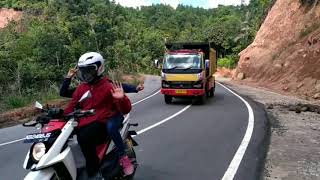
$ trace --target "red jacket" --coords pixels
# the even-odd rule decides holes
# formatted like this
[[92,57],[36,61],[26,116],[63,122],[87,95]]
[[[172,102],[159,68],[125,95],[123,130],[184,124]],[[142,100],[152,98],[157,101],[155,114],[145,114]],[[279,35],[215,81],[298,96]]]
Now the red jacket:
[[80,99],[84,93],[90,90],[92,97],[83,101],[80,105],[82,110],[86,110],[95,109],[95,115],[86,117],[80,119],[79,126],[80,127],[84,126],[93,122],[97,121],[105,123],[108,119],[115,115],[119,113],[126,114],[130,112],[131,108],[131,103],[129,99],[125,96],[123,99],[119,100],[113,98],[111,92],[112,88],[112,84],[110,82],[108,78],[103,78],[96,83],[91,85],[87,83],[83,83],[79,85],[74,93],[71,101],[68,105],[64,111],[65,116],[66,115],[74,111],[75,106]]

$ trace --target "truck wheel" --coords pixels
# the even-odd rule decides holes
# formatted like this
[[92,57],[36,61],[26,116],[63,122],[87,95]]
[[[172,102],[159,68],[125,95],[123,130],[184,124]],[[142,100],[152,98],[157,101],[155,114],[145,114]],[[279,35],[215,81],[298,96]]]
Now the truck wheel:
[[197,104],[201,105],[205,104],[206,99],[206,95],[201,95],[203,96],[199,96],[197,99]]
[[206,90],[206,92],[205,93],[207,98],[211,97],[211,93],[210,95],[211,91],[212,90]]
[[214,97],[216,85],[215,81],[214,83],[214,86],[210,89],[209,93],[209,97]]
[[209,97],[213,97],[215,92],[215,87],[212,87],[209,91]]
[[166,95],[164,95],[165,103],[167,104],[171,104],[172,102],[172,96]]

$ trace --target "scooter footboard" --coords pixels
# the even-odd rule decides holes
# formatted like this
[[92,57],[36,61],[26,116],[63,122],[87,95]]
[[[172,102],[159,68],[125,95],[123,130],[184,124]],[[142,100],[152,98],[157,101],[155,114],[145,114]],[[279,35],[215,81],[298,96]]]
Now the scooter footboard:
[[53,177],[55,172],[53,168],[48,168],[38,171],[30,171],[24,179],[25,180],[49,180]]

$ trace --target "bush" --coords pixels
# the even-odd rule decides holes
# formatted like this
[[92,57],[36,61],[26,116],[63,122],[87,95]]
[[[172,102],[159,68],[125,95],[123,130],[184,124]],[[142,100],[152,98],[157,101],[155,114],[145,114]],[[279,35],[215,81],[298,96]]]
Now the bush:
[[218,59],[218,67],[223,67],[231,69],[235,68],[237,65],[237,59],[236,57],[228,56],[223,58]]

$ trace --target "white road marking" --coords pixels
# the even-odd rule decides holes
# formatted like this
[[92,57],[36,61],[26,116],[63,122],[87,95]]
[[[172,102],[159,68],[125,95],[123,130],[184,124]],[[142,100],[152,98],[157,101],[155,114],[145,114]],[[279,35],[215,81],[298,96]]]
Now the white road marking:
[[132,106],[133,106],[146,100],[156,95],[160,92],[160,90],[155,93],[149,96],[147,96],[147,97],[132,104]]
[[22,141],[26,138],[22,138],[20,139],[14,140],[9,142],[3,143],[0,144],[0,147],[3,146],[17,142]]
[[228,168],[223,177],[222,180],[233,180],[234,177],[238,169],[243,157],[245,153],[249,143],[252,136],[253,131],[254,127],[254,114],[252,109],[249,103],[240,96],[225,86],[218,82],[217,83],[230,92],[239,98],[246,106],[248,110],[249,115],[247,129],[242,141]]
[[[156,95],[160,92],[160,90],[155,93],[151,95],[147,96],[147,97],[132,104],[132,106],[133,106],[146,100]],[[18,142],[22,141],[26,138],[23,138],[15,140],[8,142],[2,143],[1,142],[0,147],[3,146]],[[125,119],[125,121],[128,120],[130,114],[128,114]]]
[[138,135],[143,133],[151,129],[164,123],[168,121],[182,113],[191,107],[193,105],[189,105],[185,107],[181,110],[169,117],[159,122],[148,127],[137,132]]

